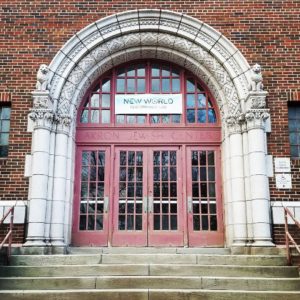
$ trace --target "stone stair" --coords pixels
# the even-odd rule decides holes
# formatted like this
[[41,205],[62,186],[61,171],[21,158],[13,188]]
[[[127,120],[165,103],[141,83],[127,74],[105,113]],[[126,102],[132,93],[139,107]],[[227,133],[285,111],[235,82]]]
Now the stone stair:
[[71,248],[69,255],[15,255],[11,257],[10,266],[0,266],[0,300],[20,299],[33,300],[37,299],[58,300],[92,300],[96,299],[107,300],[172,300],[183,300],[213,299],[223,300],[232,299],[255,300],[259,299],[284,300],[300,300],[300,281],[298,268],[294,266],[286,266],[286,258],[282,255],[231,255],[228,249],[212,248],[123,248]]

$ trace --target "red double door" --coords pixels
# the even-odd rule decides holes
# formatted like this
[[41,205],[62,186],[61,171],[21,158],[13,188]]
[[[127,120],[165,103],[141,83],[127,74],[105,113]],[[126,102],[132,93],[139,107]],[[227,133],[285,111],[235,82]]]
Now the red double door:
[[213,147],[188,147],[184,146],[160,147],[78,147],[77,152],[77,167],[76,172],[72,245],[118,246],[222,246],[224,238],[220,189],[219,150]]

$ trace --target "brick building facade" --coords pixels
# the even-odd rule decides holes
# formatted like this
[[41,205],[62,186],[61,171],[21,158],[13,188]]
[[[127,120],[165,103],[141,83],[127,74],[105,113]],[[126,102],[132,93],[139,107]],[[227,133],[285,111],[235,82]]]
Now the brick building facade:
[[[185,1],[50,1],[2,1],[1,6],[2,26],[0,30],[1,43],[0,64],[0,108],[11,107],[8,154],[0,158],[0,214],[12,203],[19,202],[16,242],[33,242],[45,240],[55,245],[71,244],[73,188],[75,164],[70,163],[76,159],[66,151],[66,165],[70,171],[66,178],[66,195],[69,187],[69,203],[61,207],[71,213],[63,223],[61,236],[51,236],[51,226],[56,223],[51,216],[47,220],[47,209],[62,200],[49,202],[49,194],[44,209],[44,227],[40,230],[48,232],[48,238],[32,234],[32,240],[26,231],[40,222],[32,216],[40,214],[38,203],[34,213],[30,206],[33,181],[32,164],[34,152],[32,137],[36,124],[27,116],[33,106],[33,98],[44,97],[51,102],[50,108],[61,127],[58,135],[65,131],[72,118],[76,120],[76,113],[66,116],[62,109],[64,92],[68,93],[67,81],[83,88],[89,83],[77,82],[63,75],[66,69],[71,73],[84,68],[83,59],[76,56],[83,49],[73,50],[81,44],[87,49],[82,56],[97,55],[91,52],[105,43],[119,43],[118,38],[138,34],[137,41],[125,40],[132,45],[125,45],[124,49],[106,48],[110,60],[103,56],[110,68],[100,65],[106,71],[137,58],[141,61],[151,59],[175,63],[192,73],[204,83],[213,95],[224,120],[220,122],[222,129],[221,157],[223,161],[229,160],[230,172],[225,162],[221,164],[222,182],[219,183],[222,195],[225,233],[224,246],[241,245],[253,242],[253,225],[259,231],[260,223],[270,227],[270,241],[266,235],[260,238],[257,232],[258,240],[284,244],[283,205],[290,207],[299,220],[300,214],[300,203],[299,152],[291,152],[291,142],[296,150],[300,143],[297,133],[294,141],[290,141],[288,110],[298,106],[300,99],[299,77],[300,71],[299,51],[300,41],[299,1]],[[250,182],[253,174],[247,168],[247,160],[252,152],[248,149],[234,156],[230,137],[238,132],[242,147],[246,147],[245,130],[240,121],[245,115],[250,129],[247,113],[252,109],[262,109],[271,116],[258,128],[266,132],[267,150],[264,154],[266,159],[263,175],[268,177],[269,187],[258,197],[247,196],[247,189],[255,191],[255,184]],[[205,79],[205,72],[211,67],[205,66],[202,76],[187,58],[181,64],[180,57],[190,57],[199,63],[198,69],[206,63],[197,57],[195,49],[194,58],[191,49],[199,37],[201,50],[212,56],[211,64],[220,63],[220,70],[215,71],[216,86]],[[217,86],[226,85],[226,79],[236,89],[239,111],[224,113],[217,96],[218,92]],[[275,180],[277,172],[274,166],[274,158],[290,158],[292,188],[280,188]],[[252,94],[245,85],[251,84],[251,66],[257,63],[262,66],[263,89],[258,89],[259,94]],[[50,86],[39,90],[46,93],[39,94],[36,90],[37,72],[41,63],[50,66]],[[269,204],[269,215],[253,221],[260,208]],[[235,172],[235,168],[242,169],[243,180],[234,184],[234,175],[226,176]],[[266,104],[248,107],[253,98],[266,100]],[[169,45],[163,42],[163,34],[176,37]],[[142,42],[145,34],[153,35],[153,50],[150,41]],[[89,85],[102,76],[103,72],[91,75]],[[48,181],[45,185],[48,189],[55,189],[55,183],[49,188],[49,178],[55,181],[55,176],[47,175]],[[49,150],[47,161],[56,156],[56,150]],[[139,48],[140,56],[136,54],[130,55],[130,49]],[[115,57],[120,51],[128,54],[124,59]],[[238,214],[240,208],[245,220],[229,215]],[[180,33],[185,25],[190,27],[191,32]],[[87,40],[98,29],[100,36]],[[69,133],[59,141],[73,139]],[[112,34],[105,32],[106,26],[111,26]],[[237,205],[239,197],[244,198],[242,206]],[[263,198],[263,202],[258,202],[249,210],[248,206]],[[177,54],[172,57],[166,54],[167,50]],[[87,74],[95,67],[92,63],[90,69],[83,70]],[[183,196],[183,205],[187,206],[187,199]],[[242,230],[236,225],[241,222],[244,226]],[[230,193],[226,187],[227,183],[232,188]],[[116,23],[122,29],[113,29]],[[201,38],[199,32],[204,34],[207,39]],[[234,66],[227,65],[231,58]],[[84,92],[77,98],[82,101]],[[250,133],[246,139],[251,144]],[[224,47],[218,53],[217,46]],[[241,156],[242,160],[236,160],[235,156]],[[52,210],[52,216],[60,211]],[[133,20],[137,23],[126,26]],[[233,94],[224,98],[233,99]],[[49,137],[50,148],[53,140]],[[218,90],[226,93],[226,88]],[[142,23],[149,19],[148,25]],[[254,148],[253,153],[261,151]],[[227,45],[227,38],[232,44]],[[71,152],[77,152],[76,147]]]

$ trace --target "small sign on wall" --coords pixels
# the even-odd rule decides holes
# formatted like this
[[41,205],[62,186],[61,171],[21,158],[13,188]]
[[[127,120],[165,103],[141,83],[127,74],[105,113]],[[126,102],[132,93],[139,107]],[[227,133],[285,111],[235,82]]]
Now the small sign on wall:
[[115,94],[115,114],[182,114],[182,94]]
[[279,157],[281,158],[275,158],[275,173],[286,173],[291,172],[290,162],[290,158],[285,158]]
[[281,189],[291,189],[292,187],[292,183],[291,174],[286,174],[282,173],[284,174],[276,174],[276,188]]

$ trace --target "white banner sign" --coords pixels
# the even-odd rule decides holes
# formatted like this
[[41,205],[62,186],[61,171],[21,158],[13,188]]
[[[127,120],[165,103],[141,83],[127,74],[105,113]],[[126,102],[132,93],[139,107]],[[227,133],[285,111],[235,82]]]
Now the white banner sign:
[[182,94],[115,94],[115,114],[182,114]]

